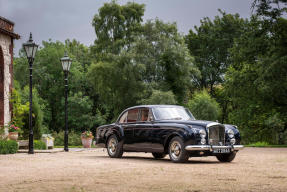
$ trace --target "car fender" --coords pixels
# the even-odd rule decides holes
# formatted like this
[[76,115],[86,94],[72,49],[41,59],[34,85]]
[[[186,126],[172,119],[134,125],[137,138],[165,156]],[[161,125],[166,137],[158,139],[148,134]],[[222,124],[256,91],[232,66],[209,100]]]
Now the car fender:
[[180,129],[178,129],[175,131],[174,131],[167,136],[164,141],[164,146],[165,152],[167,152],[169,145],[170,140],[175,137],[177,136],[181,138],[182,139],[184,143],[188,143],[188,144],[197,142],[195,140],[195,133],[191,129],[184,125],[181,125],[176,127]]
[[121,141],[123,138],[123,132],[121,127],[116,125],[112,126],[114,127],[109,127],[106,132],[105,135],[105,143],[107,143],[109,137],[113,135],[116,135],[119,141]]

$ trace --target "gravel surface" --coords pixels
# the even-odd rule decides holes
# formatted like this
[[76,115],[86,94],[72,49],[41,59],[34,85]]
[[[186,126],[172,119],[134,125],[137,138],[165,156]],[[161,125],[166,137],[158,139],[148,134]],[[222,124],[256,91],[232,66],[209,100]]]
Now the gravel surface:
[[168,157],[161,160],[156,160],[152,158],[151,154],[139,153],[124,153],[123,159],[110,159],[104,149],[96,149],[90,150],[53,153],[45,153],[30,155],[22,153],[10,155],[0,155],[0,191],[64,191],[92,191],[107,192],[124,191],[137,192],[154,191],[177,192],[224,191],[270,191],[274,192],[278,191],[287,192],[287,148],[246,148],[239,152],[232,163],[221,163],[217,161],[215,157],[190,158],[188,163],[184,164],[176,164],[171,162]]

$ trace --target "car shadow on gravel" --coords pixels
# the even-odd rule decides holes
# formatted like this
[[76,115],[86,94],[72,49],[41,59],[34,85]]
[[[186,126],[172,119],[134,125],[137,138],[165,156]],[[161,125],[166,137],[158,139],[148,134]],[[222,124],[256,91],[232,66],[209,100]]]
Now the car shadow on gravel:
[[[108,156],[85,156],[82,158],[97,159],[111,159],[119,161],[128,160],[132,160],[146,162],[161,163],[165,162],[168,163],[172,163],[170,159],[168,158],[160,159],[156,159],[152,157],[148,157],[134,156],[124,156],[121,158],[111,158]],[[220,162],[215,160],[216,161],[204,160],[192,160],[192,158],[190,158],[188,162],[184,163],[187,164],[220,164]]]

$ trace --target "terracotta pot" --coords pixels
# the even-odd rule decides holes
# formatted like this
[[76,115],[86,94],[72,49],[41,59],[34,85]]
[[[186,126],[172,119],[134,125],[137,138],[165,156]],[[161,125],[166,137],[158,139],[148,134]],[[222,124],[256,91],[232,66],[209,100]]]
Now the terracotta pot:
[[15,142],[18,138],[18,132],[9,132],[8,138],[11,140],[15,140]]
[[92,138],[87,138],[81,137],[82,141],[82,144],[84,148],[91,148],[92,140]]

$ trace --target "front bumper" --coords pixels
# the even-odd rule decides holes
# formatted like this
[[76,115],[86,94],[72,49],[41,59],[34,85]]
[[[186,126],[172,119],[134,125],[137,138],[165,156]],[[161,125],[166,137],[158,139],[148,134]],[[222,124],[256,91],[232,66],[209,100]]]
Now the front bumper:
[[237,145],[221,146],[205,145],[188,145],[184,148],[188,151],[211,151],[211,152],[215,149],[230,149],[232,151],[238,151],[243,149],[245,147],[242,145]]

